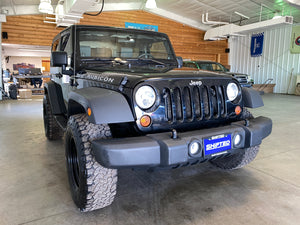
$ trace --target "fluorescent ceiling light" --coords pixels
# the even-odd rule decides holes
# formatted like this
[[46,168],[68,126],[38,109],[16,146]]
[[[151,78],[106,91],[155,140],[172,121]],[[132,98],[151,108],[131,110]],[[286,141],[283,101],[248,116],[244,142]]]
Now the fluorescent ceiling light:
[[22,48],[18,48],[19,51],[30,51],[45,52],[50,52],[50,48],[49,50],[43,49],[32,49]]
[[247,19],[249,19],[251,18],[243,14],[236,11],[234,13],[238,15]]
[[53,8],[51,4],[51,0],[40,0],[39,11],[39,12],[44,13],[53,13]]
[[150,9],[157,8],[156,1],[154,0],[147,0],[145,7]]
[[300,1],[298,0],[285,0],[286,2],[296,5],[300,6]]

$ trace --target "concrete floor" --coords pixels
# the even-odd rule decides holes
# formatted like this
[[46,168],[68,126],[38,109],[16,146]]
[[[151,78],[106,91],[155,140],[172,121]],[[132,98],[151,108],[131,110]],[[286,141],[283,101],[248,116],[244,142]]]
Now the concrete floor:
[[124,170],[119,172],[118,192],[114,203],[107,208],[88,213],[80,213],[74,206],[69,191],[64,159],[64,149],[62,140],[50,142],[44,137],[42,114],[42,99],[24,100],[7,100],[0,102],[0,225],[24,224],[28,225],[55,224],[117,225],[132,224],[138,225],[143,224],[177,225],[188,224],[273,224],[299,224],[300,218],[300,150],[299,146],[300,112],[300,96],[272,95],[263,95],[265,107],[251,111],[256,115],[263,115],[273,118],[273,133],[263,142],[259,155],[253,163],[240,170],[225,172],[214,168],[208,163],[182,169],[152,172]]

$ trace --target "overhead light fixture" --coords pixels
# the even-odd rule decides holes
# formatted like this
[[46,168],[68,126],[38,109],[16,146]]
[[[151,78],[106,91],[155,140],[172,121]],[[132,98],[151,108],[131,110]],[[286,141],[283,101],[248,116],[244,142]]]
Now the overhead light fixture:
[[53,8],[51,4],[51,0],[40,0],[39,8],[39,12],[43,13],[47,13],[48,14],[53,13]]
[[50,52],[50,48],[49,50],[45,49],[34,49],[22,48],[18,48],[19,51],[29,51],[33,52],[31,51],[40,52]]
[[233,12],[241,17],[248,19],[249,19],[251,18],[243,14],[236,11],[235,12]]
[[154,0],[147,0],[145,7],[151,9],[157,8],[156,1]]

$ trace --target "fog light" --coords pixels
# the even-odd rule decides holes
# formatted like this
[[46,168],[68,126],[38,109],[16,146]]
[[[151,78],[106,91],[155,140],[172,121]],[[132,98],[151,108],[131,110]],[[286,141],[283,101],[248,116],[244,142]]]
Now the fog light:
[[234,146],[236,146],[240,144],[242,137],[241,139],[241,135],[237,134],[236,136],[235,134],[234,141]]
[[140,118],[140,122],[141,126],[146,127],[148,127],[151,123],[151,117],[147,115],[145,115]]
[[200,151],[201,147],[199,142],[195,141],[194,141],[190,143],[189,148],[189,152],[191,156],[197,155]]

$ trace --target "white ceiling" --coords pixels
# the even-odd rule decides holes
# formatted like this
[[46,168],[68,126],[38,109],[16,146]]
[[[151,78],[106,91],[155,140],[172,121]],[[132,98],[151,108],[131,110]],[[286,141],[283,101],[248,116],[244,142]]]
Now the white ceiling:
[[[166,17],[202,30],[207,30],[211,27],[202,23],[202,14],[208,13],[208,21],[221,21],[243,25],[257,22],[261,20],[271,19],[276,13],[280,15],[290,15],[294,17],[294,23],[300,23],[300,10],[297,6],[288,4],[285,0],[156,0],[157,4],[157,9],[149,9],[145,8],[146,0],[104,0],[104,11],[137,10],[144,10],[161,16]],[[38,7],[41,0],[0,0],[0,5],[1,13],[11,15],[39,14]],[[17,46],[2,46],[2,49],[5,51],[6,55],[12,54],[12,48],[18,49],[23,47]],[[102,4],[98,4],[97,6],[88,10],[94,12],[100,10]],[[49,52],[37,51],[29,53],[34,55],[41,54],[45,54],[49,55]],[[248,19],[243,18],[235,13],[233,12],[238,12],[250,18]],[[59,0],[52,0],[53,9],[57,4]],[[76,0],[80,2],[85,0]],[[30,47],[24,47],[25,49]]]
[[[271,19],[276,13],[283,15],[290,15],[294,17],[294,23],[300,23],[300,9],[290,4],[283,0],[156,0],[158,9],[149,10],[145,8],[145,4],[146,0],[105,0],[104,11],[125,10],[144,10],[179,21],[189,24],[194,27],[206,30],[209,28],[201,23],[201,15],[204,13],[209,13],[209,20],[216,21],[222,21],[234,23],[242,25],[257,22],[263,20]],[[8,15],[38,14],[38,6],[41,0],[0,0],[0,7],[2,10],[8,10]],[[251,18],[249,19],[242,18],[233,12],[236,11]],[[96,11],[101,8],[101,4],[97,4],[99,5],[89,10]],[[52,0],[52,4],[54,8],[58,1],[59,0]]]

